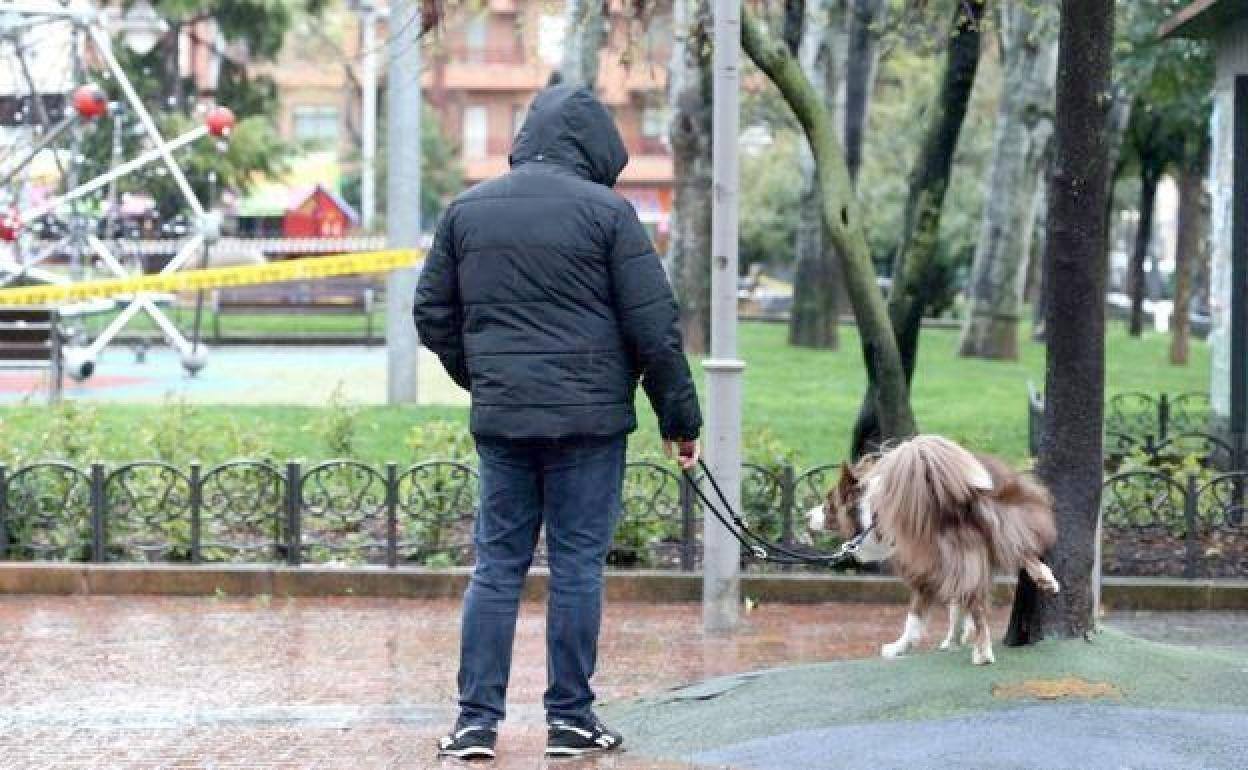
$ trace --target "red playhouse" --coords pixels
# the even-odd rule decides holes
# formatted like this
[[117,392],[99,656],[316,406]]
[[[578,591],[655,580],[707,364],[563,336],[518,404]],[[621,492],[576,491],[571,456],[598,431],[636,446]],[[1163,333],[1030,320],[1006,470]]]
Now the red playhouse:
[[301,191],[292,196],[291,203],[283,217],[282,234],[288,237],[342,237],[360,222],[356,211],[336,193],[319,184],[312,188]]

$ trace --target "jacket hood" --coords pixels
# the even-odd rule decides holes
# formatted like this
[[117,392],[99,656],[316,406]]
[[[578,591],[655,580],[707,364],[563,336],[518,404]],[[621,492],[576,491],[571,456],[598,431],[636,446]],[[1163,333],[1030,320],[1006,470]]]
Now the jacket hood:
[[551,162],[570,168],[583,178],[612,188],[629,159],[618,130],[607,109],[588,89],[557,84],[544,90],[535,97],[520,131],[514,140],[509,159],[512,168],[531,161]]

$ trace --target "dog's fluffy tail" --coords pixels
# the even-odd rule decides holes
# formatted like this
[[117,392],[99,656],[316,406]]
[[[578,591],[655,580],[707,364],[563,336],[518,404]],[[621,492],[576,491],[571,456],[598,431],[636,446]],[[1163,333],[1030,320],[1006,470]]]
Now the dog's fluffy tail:
[[995,564],[1000,569],[1016,569],[1030,558],[1038,558],[1052,547],[1056,540],[1056,526],[1051,495],[1043,485],[1026,474],[1012,472],[999,461],[992,458],[984,458],[983,462],[997,480],[997,489],[977,507],[977,512],[993,534],[992,543]]
[[1029,558],[1039,558],[1057,539],[1051,497],[1044,487],[1026,475],[1015,473],[994,457],[978,458],[959,445],[941,436],[919,435],[882,456],[873,469],[871,504],[883,531],[899,540],[914,543],[937,543],[943,533],[970,529],[984,539],[993,568],[1015,570]]
[[886,531],[901,539],[923,542],[931,541],[942,512],[966,512],[975,500],[993,489],[993,480],[987,469],[969,452],[954,442],[937,435],[919,435],[902,443],[882,456],[870,473],[876,482],[872,486],[871,507],[880,518],[880,526]]

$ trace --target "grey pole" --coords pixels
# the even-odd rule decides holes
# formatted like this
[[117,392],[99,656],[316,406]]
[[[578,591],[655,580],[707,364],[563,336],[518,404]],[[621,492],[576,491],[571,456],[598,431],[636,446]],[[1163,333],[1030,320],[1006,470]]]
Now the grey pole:
[[[420,207],[421,147],[421,109],[420,0],[393,0],[390,5],[389,34],[387,45],[388,153],[386,217],[388,242],[391,248],[419,248],[421,239]],[[410,312],[419,268],[406,268],[391,272],[387,278],[386,295],[387,391],[389,404],[414,404],[417,400],[417,369],[419,345]]]
[[1231,221],[1230,362],[1230,432],[1235,454],[1234,466],[1236,470],[1246,470],[1244,455],[1248,438],[1248,297],[1244,296],[1248,288],[1248,216],[1243,207],[1248,204],[1248,118],[1244,112],[1248,107],[1248,75],[1234,77],[1232,100],[1234,108],[1232,122],[1232,147],[1233,167]]
[[361,224],[365,231],[371,231],[374,225],[376,208],[375,195],[375,167],[377,100],[377,60],[376,27],[377,23],[375,0],[361,0],[359,8],[361,29],[361,153]]
[[[705,449],[708,464],[735,509],[740,507],[742,373],[745,365],[737,356],[738,212],[738,171],[740,23],[740,0],[713,0],[713,152],[711,357],[703,363],[707,375],[708,407]],[[734,630],[739,620],[740,588],[740,551],[738,542],[713,516],[704,516],[703,622],[707,632]]]

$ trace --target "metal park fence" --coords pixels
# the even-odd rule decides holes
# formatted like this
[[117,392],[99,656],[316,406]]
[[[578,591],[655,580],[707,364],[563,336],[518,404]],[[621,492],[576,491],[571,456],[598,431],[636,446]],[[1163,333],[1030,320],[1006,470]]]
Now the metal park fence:
[[[14,468],[0,467],[0,560],[36,561],[313,564],[447,567],[472,563],[472,522],[479,499],[476,469],[458,462],[434,461],[403,467],[391,464],[377,467],[346,459],[310,464],[240,460],[219,465],[178,467],[159,462],[136,462],[113,466],[41,462]],[[1243,514],[1248,472],[1218,473],[1213,466],[1191,461],[1187,465],[1125,471],[1107,478],[1104,499],[1104,561],[1106,573],[1187,576],[1248,576],[1248,531]],[[670,467],[648,462],[630,462],[626,469],[622,515],[608,563],[613,567],[694,570],[701,564],[701,512],[686,481]],[[820,503],[836,478],[837,464],[822,465],[807,470],[746,464],[743,468],[743,513],[751,527],[768,539],[790,544],[808,539],[803,512]],[[838,542],[834,535],[820,533],[813,545],[831,548]]]
[[1105,425],[1107,433],[1134,437],[1141,442],[1162,443],[1177,435],[1208,431],[1211,415],[1211,406],[1209,394],[1200,392],[1155,395],[1137,392],[1127,392],[1114,395],[1107,403]]
[[1102,561],[1105,574],[1198,577],[1248,577],[1248,523],[1245,516],[1245,505],[1248,500],[1248,473],[1240,471],[1217,473],[1205,469],[1167,470],[1142,469],[1122,472],[1105,479],[1102,503]]
[[[380,468],[346,459],[310,465],[241,460],[214,466],[181,468],[155,461],[81,467],[61,462],[40,462],[16,468],[0,467],[0,558],[14,560],[127,561],[205,563],[356,564],[434,566],[466,564],[472,562],[472,522],[478,499],[478,478],[475,468],[458,462],[432,461],[401,468],[392,463]],[[695,569],[701,560],[700,514],[682,477],[667,467],[647,462],[630,462],[626,470],[622,516],[609,560],[614,566]],[[792,543],[799,532],[796,513],[820,502],[832,467],[824,466],[798,474],[749,465],[744,468],[744,503],[752,525],[769,537]]]

